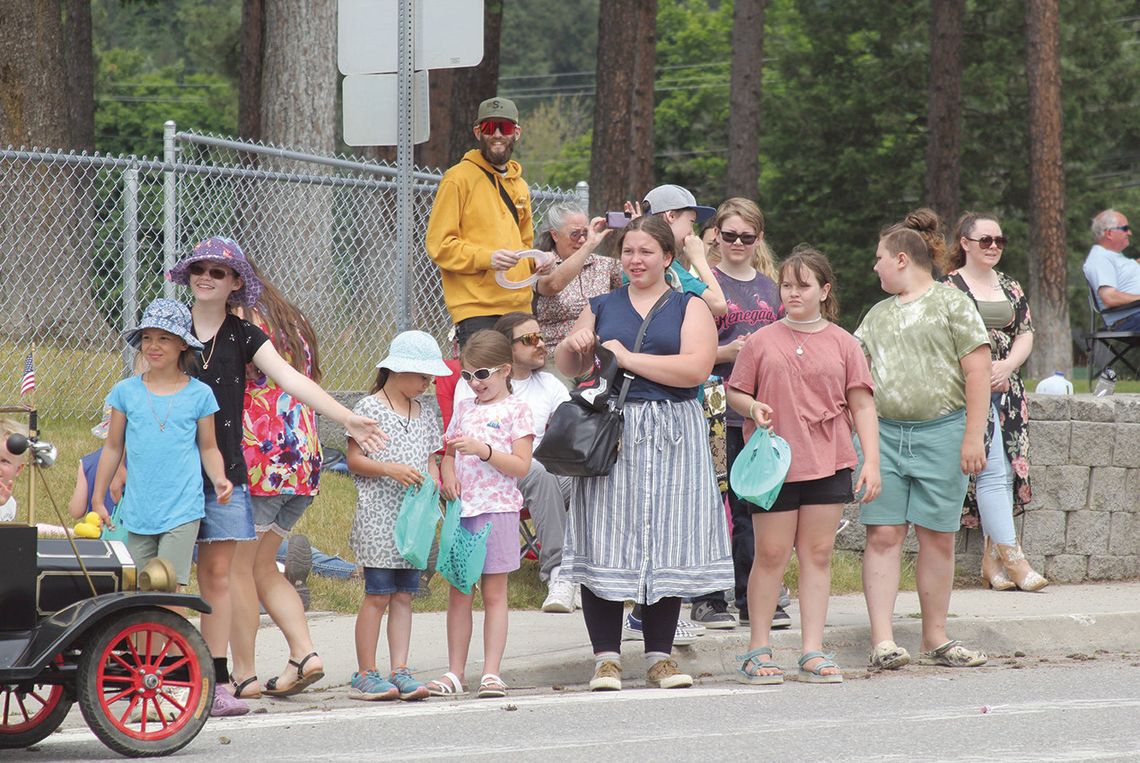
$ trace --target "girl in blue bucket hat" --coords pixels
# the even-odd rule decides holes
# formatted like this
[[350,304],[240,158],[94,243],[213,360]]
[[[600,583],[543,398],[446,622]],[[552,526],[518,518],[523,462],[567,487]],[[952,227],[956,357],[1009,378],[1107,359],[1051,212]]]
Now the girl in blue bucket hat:
[[106,440],[96,471],[91,507],[112,530],[111,509],[105,503],[110,482],[129,450],[131,464],[118,516],[128,532],[126,544],[139,570],[159,555],[172,563],[180,585],[188,585],[193,551],[204,509],[202,472],[206,473],[210,490],[224,504],[234,489],[225,472],[222,455],[216,442],[214,414],[219,408],[208,386],[189,376],[202,345],[192,333],[190,313],[182,303],[158,298],[147,307],[138,326],[123,333],[125,341],[145,357],[147,370],[117,383],[106,398],[111,411]]
[[[238,542],[256,540],[242,444],[242,417],[247,365],[252,364],[293,397],[346,427],[352,437],[369,449],[379,449],[387,439],[377,422],[353,413],[283,359],[264,332],[232,312],[231,307],[255,305],[263,284],[236,240],[214,236],[196,245],[191,254],[176,264],[167,275],[171,281],[188,286],[193,295],[191,335],[202,343],[201,363],[194,374],[214,392],[219,409],[215,416],[217,442],[225,464],[226,477],[234,484],[233,499],[223,505],[211,489],[205,490],[205,510],[199,533],[198,582],[203,597],[211,604],[212,612],[201,619],[201,630],[214,657],[218,682],[211,714],[217,716],[242,715],[250,708],[226,687],[232,606],[257,608],[257,593],[252,576],[235,574],[231,592],[230,573]],[[311,682],[320,670],[319,661],[291,658],[299,681]]]

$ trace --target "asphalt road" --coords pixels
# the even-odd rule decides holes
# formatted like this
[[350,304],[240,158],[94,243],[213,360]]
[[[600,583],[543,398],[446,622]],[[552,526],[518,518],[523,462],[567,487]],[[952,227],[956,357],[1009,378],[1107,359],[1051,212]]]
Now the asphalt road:
[[[433,700],[417,703],[348,703],[328,693],[311,694],[292,708],[209,722],[200,736],[174,759],[188,761],[501,759],[524,760],[809,760],[1065,761],[1140,760],[1140,655],[1104,655],[1044,660],[1001,659],[982,669],[962,670],[910,667],[898,673],[865,675],[835,687],[788,683],[780,687],[753,688],[724,683],[703,683],[689,690],[649,690],[630,678],[633,663],[627,666],[626,691],[593,695],[580,689],[515,692],[506,700]],[[72,717],[62,730],[29,751],[4,751],[4,760],[37,761],[112,759],[113,755]]]

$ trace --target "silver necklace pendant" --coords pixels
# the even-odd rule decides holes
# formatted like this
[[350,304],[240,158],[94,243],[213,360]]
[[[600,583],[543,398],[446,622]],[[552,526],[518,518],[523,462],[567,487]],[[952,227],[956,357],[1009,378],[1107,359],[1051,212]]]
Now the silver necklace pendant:
[[803,351],[803,347],[801,346],[796,348],[796,354],[801,356],[804,354]]

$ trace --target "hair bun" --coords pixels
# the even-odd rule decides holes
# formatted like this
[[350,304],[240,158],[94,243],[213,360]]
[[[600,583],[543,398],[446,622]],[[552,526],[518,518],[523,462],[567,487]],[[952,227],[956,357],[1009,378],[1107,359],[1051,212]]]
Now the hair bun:
[[942,227],[942,221],[936,212],[930,208],[922,207],[914,210],[908,213],[904,219],[904,224],[906,227],[919,232],[926,232],[935,233],[940,231]]

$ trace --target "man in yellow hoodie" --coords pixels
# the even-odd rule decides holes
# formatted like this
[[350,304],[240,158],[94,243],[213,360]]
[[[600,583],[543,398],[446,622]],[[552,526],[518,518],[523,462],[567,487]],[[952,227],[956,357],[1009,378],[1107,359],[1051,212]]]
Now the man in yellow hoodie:
[[520,164],[510,158],[521,133],[516,105],[507,98],[495,97],[481,102],[472,132],[480,147],[470,150],[444,174],[434,201],[425,238],[426,251],[440,269],[445,302],[453,320],[460,348],[475,331],[492,328],[499,316],[516,311],[531,312],[532,289],[506,289],[496,282],[496,271],[508,271],[507,278],[512,281],[525,280],[534,270],[534,260],[519,260],[518,252],[531,248],[533,239],[532,214],[528,185],[522,177]]

